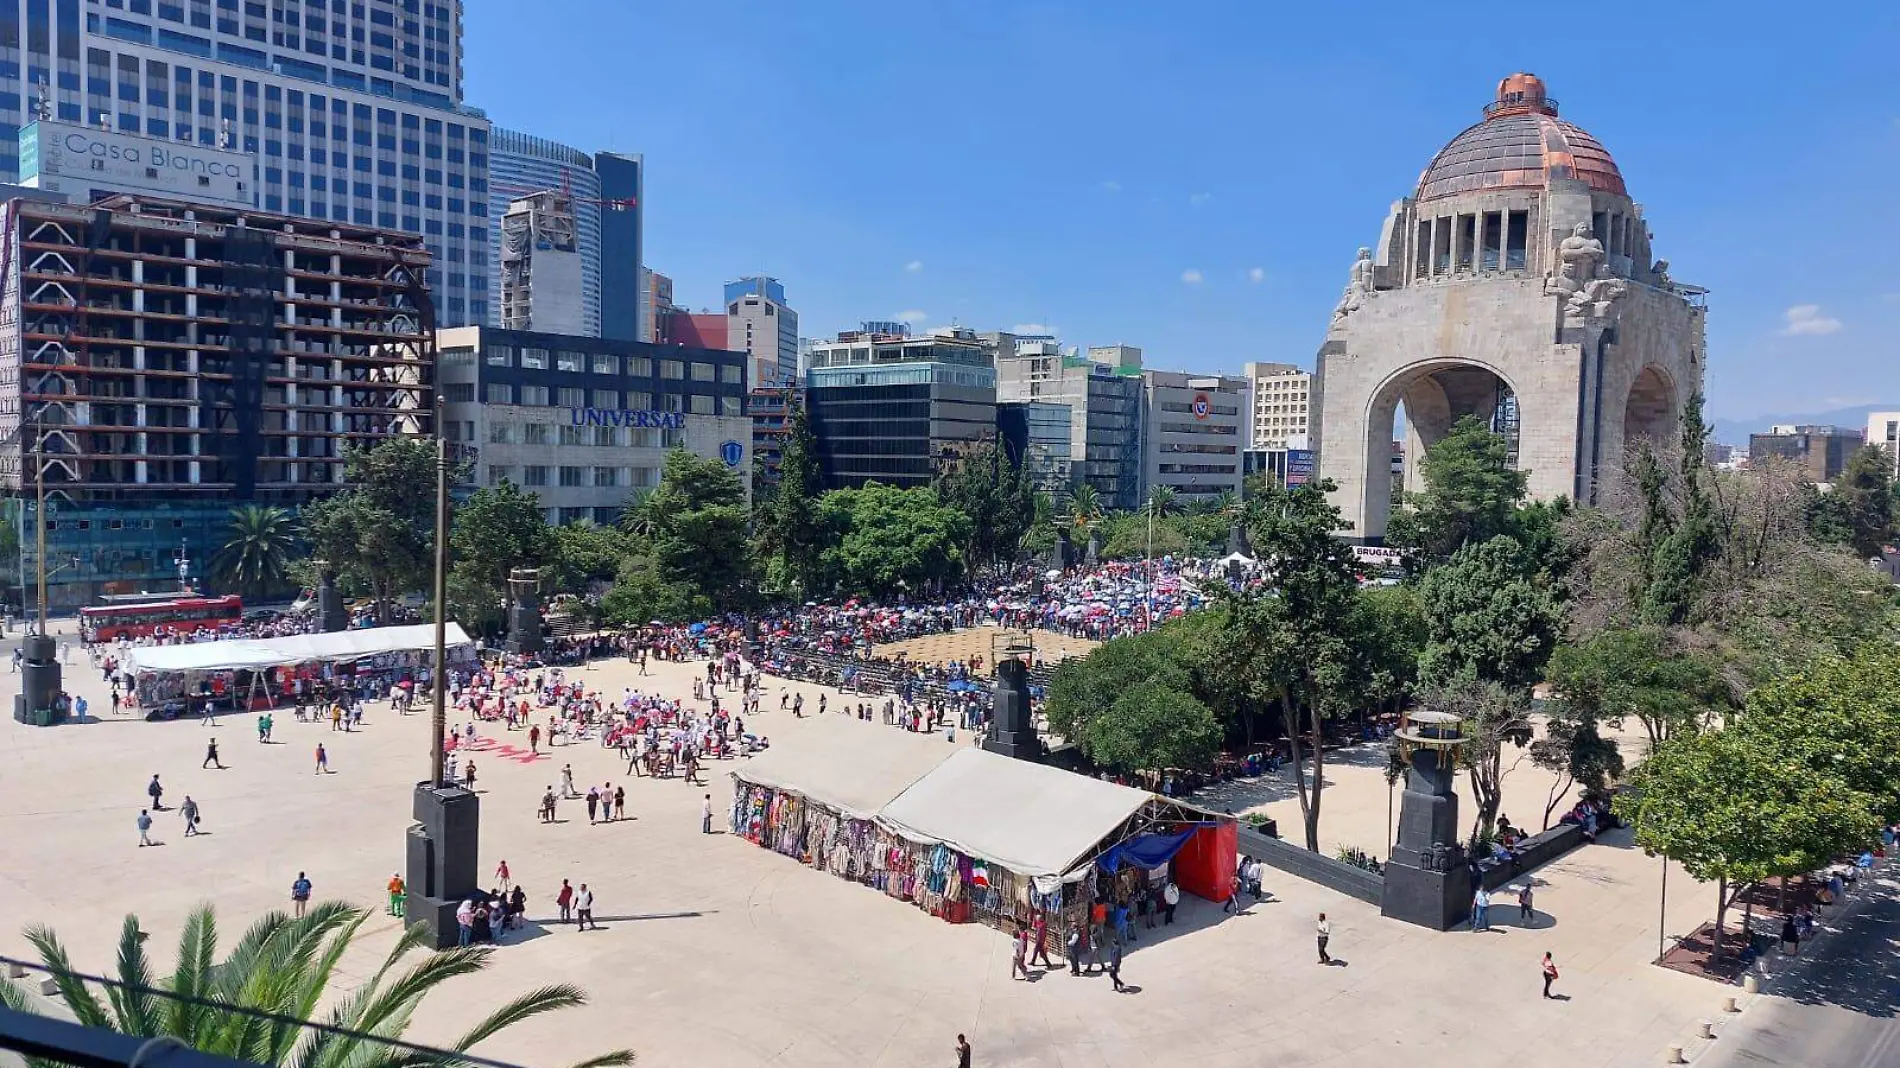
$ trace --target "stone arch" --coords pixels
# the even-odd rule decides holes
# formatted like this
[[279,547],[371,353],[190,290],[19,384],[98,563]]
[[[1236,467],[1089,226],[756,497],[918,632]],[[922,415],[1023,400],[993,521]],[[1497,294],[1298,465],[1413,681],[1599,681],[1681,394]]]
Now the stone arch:
[[1673,444],[1679,433],[1679,418],[1681,402],[1673,377],[1662,366],[1652,363],[1643,367],[1634,378],[1624,405],[1622,422],[1623,444],[1627,449],[1643,439],[1661,445]]
[[1410,363],[1391,373],[1370,392],[1365,413],[1364,473],[1361,530],[1353,533],[1366,542],[1382,541],[1392,507],[1391,445],[1395,437],[1395,419],[1401,403],[1405,411],[1405,490],[1422,489],[1418,462],[1424,451],[1441,440],[1457,420],[1472,413],[1489,417],[1497,410],[1501,395],[1520,396],[1517,387],[1499,367],[1478,359],[1447,357]]

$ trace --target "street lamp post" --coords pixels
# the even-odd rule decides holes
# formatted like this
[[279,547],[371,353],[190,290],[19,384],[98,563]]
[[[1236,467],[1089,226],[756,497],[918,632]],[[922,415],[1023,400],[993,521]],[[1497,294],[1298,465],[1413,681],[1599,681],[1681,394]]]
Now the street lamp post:
[[[37,633],[25,635],[21,644],[22,668],[21,690],[14,698],[14,717],[18,722],[51,725],[62,717],[60,697],[63,691],[62,672],[56,656],[56,645],[48,633],[47,579],[59,569],[48,570],[46,559],[46,501],[43,411],[36,409],[31,457],[35,466],[36,502]],[[28,459],[28,450],[22,444],[22,463]]]
[[449,528],[448,476],[450,463],[446,438],[442,431],[444,406],[439,394],[436,409],[436,480],[433,595],[435,609],[434,634],[434,670],[432,674],[432,728],[430,745],[431,761],[431,782],[438,791],[444,786],[444,733],[446,729],[446,625],[447,547]]

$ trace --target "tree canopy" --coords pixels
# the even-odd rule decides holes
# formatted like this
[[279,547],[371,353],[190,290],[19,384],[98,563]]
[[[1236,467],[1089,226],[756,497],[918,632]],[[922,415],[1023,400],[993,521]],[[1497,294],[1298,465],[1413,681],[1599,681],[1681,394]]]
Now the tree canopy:
[[1475,415],[1467,415],[1455,422],[1443,438],[1426,449],[1419,466],[1424,489],[1404,497],[1410,510],[1393,515],[1387,542],[1413,551],[1426,563],[1444,560],[1463,545],[1484,542],[1499,535],[1516,533],[1516,511],[1527,492],[1528,474],[1510,464],[1508,440]]
[[820,501],[820,521],[827,535],[820,562],[829,589],[880,596],[894,594],[901,589],[919,593],[961,576],[965,565],[964,550],[970,536],[970,518],[940,502],[934,490],[924,487],[903,489],[871,481],[861,488],[829,492]]

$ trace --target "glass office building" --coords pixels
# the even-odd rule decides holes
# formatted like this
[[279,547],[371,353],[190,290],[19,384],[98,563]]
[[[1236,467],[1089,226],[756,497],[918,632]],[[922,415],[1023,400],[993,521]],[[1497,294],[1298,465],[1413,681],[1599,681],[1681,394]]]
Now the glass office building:
[[19,181],[18,132],[45,90],[53,118],[171,140],[228,146],[257,158],[256,203],[263,211],[420,233],[432,254],[430,279],[438,324],[483,323],[489,316],[492,263],[489,203],[489,123],[481,111],[462,105],[462,0],[165,0],[0,0],[0,181]]

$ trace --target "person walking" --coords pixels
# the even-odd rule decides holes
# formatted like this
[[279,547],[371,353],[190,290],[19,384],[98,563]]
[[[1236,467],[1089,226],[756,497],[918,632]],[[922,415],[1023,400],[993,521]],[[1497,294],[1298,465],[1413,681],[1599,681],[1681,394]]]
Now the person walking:
[[590,824],[596,823],[596,814],[600,801],[599,788],[591,786],[586,796],[586,806]]
[[186,795],[180,810],[185,826],[184,837],[196,836],[200,833],[197,827],[200,815],[200,810],[198,804],[190,795]]
[[1231,910],[1237,914],[1242,911],[1243,905],[1242,895],[1244,888],[1243,879],[1237,871],[1230,881],[1230,893],[1228,898],[1223,901],[1221,910],[1223,915]]
[[557,801],[553,788],[549,786],[544,794],[540,804],[539,815],[541,822],[550,823],[554,821]]
[[1550,952],[1545,952],[1541,964],[1541,970],[1543,981],[1542,997],[1546,999],[1554,998],[1551,992],[1552,983],[1560,976]]
[[1046,914],[1038,912],[1033,924],[1033,947],[1028,962],[1033,965],[1040,961],[1040,965],[1047,968],[1054,968],[1053,963],[1048,954],[1048,935]]
[[220,761],[216,737],[208,739],[205,758],[201,764],[201,768],[212,767],[218,770],[226,770]]
[[702,834],[712,834],[713,807],[710,793],[706,793],[702,805]]
[[1107,970],[1113,985],[1113,989],[1117,992],[1124,991],[1125,985],[1121,979],[1120,972],[1124,950],[1122,942],[1118,939],[1110,945]]
[[400,873],[393,873],[386,887],[388,897],[387,912],[390,916],[404,917],[406,903],[405,899],[406,889],[406,884]]
[[615,787],[613,797],[615,815],[615,819],[625,819],[625,794],[624,787]]
[[538,745],[541,735],[540,726],[537,724],[531,726],[529,730],[529,737],[531,745],[531,754],[538,753]]
[[562,798],[576,798],[580,796],[574,785],[571,764],[564,764],[562,771]]
[[299,917],[304,916],[313,888],[313,884],[307,877],[305,872],[300,871],[291,888],[294,916]]
[[148,810],[142,808],[136,821],[139,833],[139,847],[144,847],[154,845],[149,836],[149,832],[152,825],[152,820]]
[[509,867],[505,859],[500,859],[495,874],[499,887],[504,893],[510,889],[512,885]]
[[1029,978],[1026,962],[1029,943],[1029,937],[1027,927],[1018,924],[1012,936],[1012,964],[1011,977],[1013,982],[1019,976],[1025,980]]
[[1489,930],[1488,911],[1490,904],[1490,893],[1480,884],[1474,892],[1470,922],[1470,928],[1473,932]]
[[1072,976],[1080,976],[1082,972],[1082,959],[1086,949],[1086,934],[1084,925],[1078,921],[1070,930],[1065,941],[1066,954]]
[[971,1068],[972,1062],[972,1049],[964,1034],[958,1033],[955,1049],[957,1061],[956,1068]]
[[1533,906],[1533,888],[1528,878],[1519,888],[1517,898],[1520,911],[1520,918],[1527,927],[1535,927],[1535,912]]
[[582,883],[575,896],[574,903],[578,916],[579,930],[584,931],[588,929],[590,925],[595,929],[599,929],[599,925],[593,919],[594,893],[589,889],[588,884]]
[[567,879],[563,879],[560,889],[556,897],[556,902],[559,910],[560,922],[565,924],[573,922],[572,908],[574,896],[574,891]]
[[155,773],[148,784],[147,792],[152,801],[150,807],[152,811],[163,811],[165,807],[162,803],[163,788],[159,779],[159,775]]
[[1172,925],[1175,920],[1175,913],[1180,900],[1180,891],[1173,878],[1169,877],[1163,889],[1162,894],[1165,918],[1164,925]]
[[458,927],[458,946],[462,948],[468,947],[472,940],[475,912],[472,900],[464,899],[458,906],[455,914]]
[[1330,923],[1325,913],[1321,911],[1318,915],[1316,926],[1316,938],[1318,954],[1318,962],[1325,966],[1333,963],[1328,951],[1330,936]]
[[324,744],[320,743],[316,746],[315,755],[315,774],[329,774],[328,757]]

